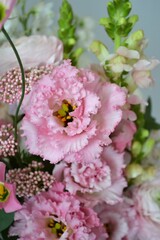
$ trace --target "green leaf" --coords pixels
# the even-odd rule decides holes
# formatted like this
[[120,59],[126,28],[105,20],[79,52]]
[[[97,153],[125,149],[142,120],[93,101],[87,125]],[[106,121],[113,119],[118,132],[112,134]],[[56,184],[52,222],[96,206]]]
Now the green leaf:
[[148,100],[148,106],[146,107],[145,116],[144,114],[145,124],[145,128],[149,130],[149,131],[153,130],[157,130],[160,129],[160,124],[156,122],[155,118],[151,116],[153,115],[151,115],[152,113],[152,105],[150,97]]
[[11,225],[14,219],[14,213],[5,213],[4,210],[0,210],[0,232],[1,232],[7,228]]
[[18,236],[15,236],[11,237],[13,236],[8,236],[9,229],[10,228],[6,229],[2,232],[1,232],[3,239],[4,240],[17,240],[18,238]]

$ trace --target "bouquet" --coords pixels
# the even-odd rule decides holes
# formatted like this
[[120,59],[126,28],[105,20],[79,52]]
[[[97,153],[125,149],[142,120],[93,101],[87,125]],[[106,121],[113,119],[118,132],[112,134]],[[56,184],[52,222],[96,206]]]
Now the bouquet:
[[[138,20],[138,16],[131,13],[132,7],[130,0],[110,0],[107,4],[107,15],[100,19],[100,23],[113,43],[113,48],[109,49],[106,44],[96,39],[91,42],[93,35],[91,19],[80,19],[74,12],[68,0],[63,0],[59,12],[58,24],[55,23],[54,9],[53,2],[40,1],[29,8],[26,0],[0,0],[0,148],[0,239],[5,240],[9,239],[30,240],[107,240],[160,240],[160,181],[159,158],[160,124],[156,122],[151,112],[151,99],[145,100],[141,92],[142,88],[148,87],[154,82],[150,71],[159,64],[158,60],[148,58],[145,54],[145,48],[147,43],[143,30],[134,30],[134,26]],[[93,63],[89,57],[91,53],[96,55],[98,63]]]

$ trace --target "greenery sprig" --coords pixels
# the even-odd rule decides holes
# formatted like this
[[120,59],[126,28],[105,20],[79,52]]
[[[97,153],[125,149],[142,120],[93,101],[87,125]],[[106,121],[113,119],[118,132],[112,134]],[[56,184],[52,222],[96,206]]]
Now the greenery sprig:
[[76,32],[77,23],[76,18],[73,13],[72,7],[71,6],[68,2],[67,0],[63,0],[60,10],[60,16],[58,21],[59,27],[58,32],[58,36],[61,40],[63,42],[64,48],[64,59],[71,59],[73,65],[77,65],[77,63],[79,56],[83,53],[83,49],[81,48],[76,48],[77,37]]
[[121,45],[122,39],[123,38],[128,36],[128,35],[131,31],[133,27],[138,20],[138,16],[136,15],[129,16],[129,14],[132,8],[132,5],[130,1],[128,0],[115,0],[110,2],[109,2],[107,6],[107,9],[109,17],[100,19],[100,24],[104,26],[105,30],[110,38],[114,41],[115,45],[115,50]]

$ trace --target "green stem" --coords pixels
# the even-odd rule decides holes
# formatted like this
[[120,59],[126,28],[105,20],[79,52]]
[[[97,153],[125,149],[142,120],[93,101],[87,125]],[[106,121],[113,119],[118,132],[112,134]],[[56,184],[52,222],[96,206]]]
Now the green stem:
[[121,37],[119,35],[115,34],[114,43],[114,50],[116,51],[121,45]]
[[25,92],[25,75],[23,65],[17,50],[15,46],[10,37],[4,28],[3,26],[2,29],[1,29],[6,38],[10,44],[14,52],[16,57],[21,71],[22,83],[22,92],[21,97],[18,104],[15,115],[14,123],[15,133],[14,132],[15,137],[15,141],[18,142],[18,136],[17,132],[18,122],[18,117],[20,109],[21,106],[24,98]]

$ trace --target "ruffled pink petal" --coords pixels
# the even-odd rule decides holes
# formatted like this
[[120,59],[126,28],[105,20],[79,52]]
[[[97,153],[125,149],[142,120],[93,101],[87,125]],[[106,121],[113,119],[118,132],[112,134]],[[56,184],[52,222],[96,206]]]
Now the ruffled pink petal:
[[107,135],[111,134],[120,121],[122,117],[122,110],[119,108],[124,105],[126,101],[126,96],[123,90],[119,88],[116,84],[107,84],[102,87],[100,95],[101,97],[101,108],[97,117],[100,129],[103,129],[100,131],[104,131],[106,134]]
[[127,120],[123,120],[121,124],[120,122],[120,126],[118,126],[118,130],[116,131],[115,132],[115,136],[113,136],[112,140],[115,147],[119,152],[123,152],[126,147],[128,147],[128,149],[131,145],[131,143],[133,139],[133,137],[136,131],[136,125],[132,122]]
[[112,146],[108,146],[106,149],[105,147],[102,153],[102,157],[103,161],[105,161],[110,168],[112,172],[112,180],[120,178],[122,176],[122,172],[125,166],[124,163],[124,153],[118,153],[117,150],[116,152]]
[[81,150],[76,153],[70,154],[67,155],[64,159],[65,161],[69,163],[71,162],[75,162],[76,159],[76,162],[81,162],[88,163],[96,161],[99,158],[102,151],[102,148],[100,144],[100,140],[95,139],[97,138],[92,138],[86,146]]

